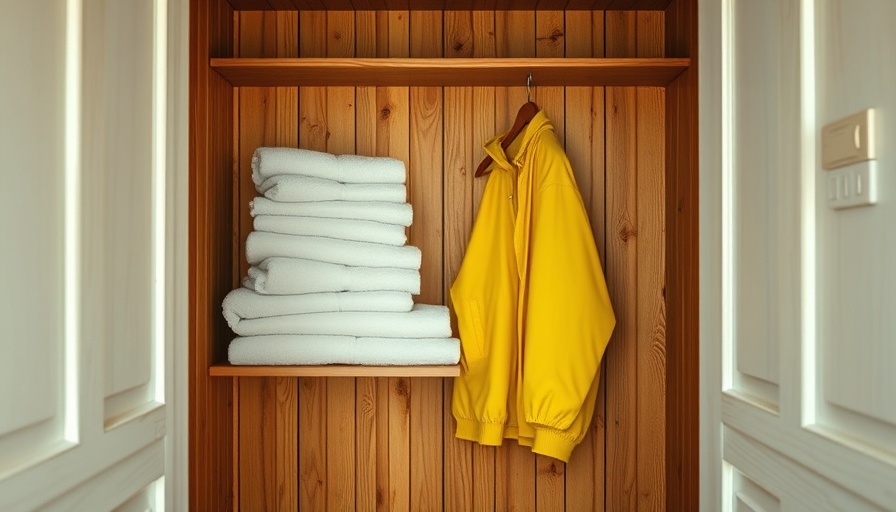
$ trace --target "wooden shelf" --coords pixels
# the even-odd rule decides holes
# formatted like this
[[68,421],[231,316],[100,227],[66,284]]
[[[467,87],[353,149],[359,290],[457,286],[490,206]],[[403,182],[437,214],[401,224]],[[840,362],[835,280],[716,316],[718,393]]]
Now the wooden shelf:
[[363,366],[341,365],[299,366],[269,366],[217,364],[209,367],[209,376],[214,377],[454,377],[460,375],[460,365],[433,366]]
[[531,73],[533,87],[544,86],[666,86],[690,65],[689,58],[394,58],[212,58],[209,65],[234,86],[525,86],[527,76]]

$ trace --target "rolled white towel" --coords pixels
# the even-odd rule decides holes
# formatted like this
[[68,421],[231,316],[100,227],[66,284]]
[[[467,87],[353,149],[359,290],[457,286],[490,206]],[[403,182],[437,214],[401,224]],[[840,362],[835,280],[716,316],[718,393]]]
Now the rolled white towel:
[[236,337],[228,347],[228,359],[233,365],[314,365],[339,364],[378,366],[401,365],[456,365],[460,357],[460,344],[458,338],[396,338],[306,335],[268,335],[264,336]]
[[439,338],[452,336],[448,308],[444,306],[416,304],[410,312],[345,312],[313,313],[260,318],[243,320],[234,326],[233,330],[237,335],[246,336],[277,334],[310,334],[410,338]]
[[325,312],[360,311],[407,312],[413,308],[413,300],[410,293],[386,291],[346,292],[338,293],[312,293],[300,295],[263,295],[246,288],[237,288],[228,293],[222,304],[223,315],[231,328],[243,320],[275,316]]
[[404,292],[415,295],[420,293],[421,278],[419,270],[384,267],[364,267],[344,265],[297,258],[273,257],[262,261],[257,265],[249,268],[247,277],[244,281],[244,286],[262,294],[280,295],[331,292],[389,291]]
[[271,200],[284,202],[345,201],[376,201],[400,203],[406,202],[407,193],[405,184],[383,183],[342,183],[327,179],[294,175],[285,175],[281,174],[270,177],[256,187],[258,191]]
[[250,202],[250,214],[254,217],[265,215],[290,216],[300,216],[364,220],[406,226],[411,226],[413,219],[413,213],[412,206],[408,203],[361,201],[353,202],[349,205],[342,201],[296,202],[277,202],[264,197],[257,197]]
[[376,157],[356,155],[338,155],[310,150],[281,147],[260,147],[255,150],[252,160],[253,180],[257,185],[272,176],[279,174],[293,174],[330,179],[346,183],[405,183],[406,169],[403,161],[388,157]]
[[277,256],[301,258],[346,265],[376,267],[392,267],[419,270],[422,260],[421,250],[413,246],[393,246],[363,242],[340,240],[331,238],[281,234],[258,231],[253,231],[247,236],[246,251],[247,260],[250,265],[255,265],[266,259]]
[[363,220],[322,218],[318,217],[259,215],[253,219],[254,230],[285,234],[316,236],[400,246],[405,244],[407,240],[404,226]]

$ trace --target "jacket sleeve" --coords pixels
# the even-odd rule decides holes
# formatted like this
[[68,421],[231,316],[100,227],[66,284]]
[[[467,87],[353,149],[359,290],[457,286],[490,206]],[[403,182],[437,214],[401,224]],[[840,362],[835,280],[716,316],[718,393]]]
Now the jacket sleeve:
[[522,400],[526,421],[537,430],[548,430],[563,437],[580,439],[584,432],[567,432],[588,399],[593,400],[602,357],[615,325],[615,319],[589,221],[566,158],[563,154],[546,159],[539,165],[559,165],[566,180],[556,180],[541,184],[534,195],[529,234],[525,295],[524,342]]

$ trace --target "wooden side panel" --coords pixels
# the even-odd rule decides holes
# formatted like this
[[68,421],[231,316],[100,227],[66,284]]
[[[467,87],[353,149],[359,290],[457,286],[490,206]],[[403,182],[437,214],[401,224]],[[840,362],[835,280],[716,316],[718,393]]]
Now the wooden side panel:
[[202,64],[211,56],[230,55],[233,39],[232,9],[224,1],[206,2],[191,1],[190,6],[190,100],[189,124],[190,134],[189,159],[189,276],[190,339],[189,370],[189,440],[190,508],[224,510],[233,509],[233,434],[231,417],[232,385],[228,380],[210,379],[207,368],[225,357],[226,347],[222,340],[229,339],[225,322],[220,314],[220,302],[232,286],[235,248],[234,239],[235,227],[231,221],[233,186],[228,173],[232,151],[232,87]]
[[697,0],[677,0],[670,4],[665,14],[666,56],[686,55],[692,57],[692,66],[666,88],[666,211],[667,285],[666,294],[668,325],[667,342],[666,450],[667,454],[666,480],[667,490],[666,505],[669,509],[690,510],[699,507],[699,364],[698,229],[698,133],[697,107],[698,103]]

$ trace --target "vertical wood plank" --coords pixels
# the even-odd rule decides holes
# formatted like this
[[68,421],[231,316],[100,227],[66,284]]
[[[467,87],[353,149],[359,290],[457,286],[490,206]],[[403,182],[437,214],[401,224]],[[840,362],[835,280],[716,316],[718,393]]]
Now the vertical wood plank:
[[[566,32],[563,11],[552,10],[554,11],[537,11],[535,32],[536,40],[536,57],[541,58],[556,58],[565,56]],[[564,97],[564,88],[560,86],[539,86],[539,77],[533,73],[533,92],[532,97],[546,113],[551,120],[559,141],[563,145],[565,140]]]
[[445,57],[454,58],[468,58],[473,56],[474,45],[473,36],[473,23],[472,19],[473,13],[470,11],[446,11],[444,14],[444,53]]
[[[327,429],[327,380],[323,378],[301,378],[299,388],[299,508],[303,510],[327,510]],[[319,151],[327,151],[327,89],[319,87],[301,87],[299,91],[299,147]],[[321,11],[301,11],[299,15],[300,57],[324,57],[327,50],[327,30],[326,13]]]
[[[604,214],[604,185],[605,177],[604,154],[604,87],[566,87],[566,123],[568,127],[566,138],[566,151],[572,165],[576,179],[586,207],[600,257],[605,271]],[[589,433],[574,451],[566,470],[566,509],[572,511],[603,511],[605,486],[604,475],[605,453],[605,431],[604,427],[606,388],[606,376],[603,364],[601,374],[601,381],[596,406]],[[567,11],[566,16],[566,57],[603,57],[603,12]]]
[[409,57],[443,57],[443,11],[435,11],[431,10],[423,11],[416,10],[409,13],[410,18],[409,22],[410,42]]
[[[328,378],[326,384],[327,416],[326,421],[327,429],[327,478],[326,483],[327,509],[335,511],[351,509],[355,503],[356,458],[355,447],[355,378]],[[334,154],[346,154],[355,153],[355,91],[353,87],[329,87],[326,92],[327,152]],[[328,57],[354,57],[354,13],[347,11],[333,11],[327,13],[327,46],[326,53]]]
[[[665,212],[664,208],[665,138],[665,95],[663,89],[640,87],[636,93],[637,108],[638,174],[637,198],[638,210],[637,232],[639,237],[637,261],[638,288],[637,292],[639,308],[637,312],[638,354],[638,409],[637,434],[638,456],[637,492],[639,510],[665,510],[665,415],[655,413],[665,409],[666,382],[665,287]],[[642,57],[661,57],[664,52],[664,21],[662,12],[637,12],[637,56]]]
[[299,383],[299,484],[298,502],[300,510],[326,510],[326,485],[327,471],[326,448],[326,380],[322,378],[300,378]]
[[327,510],[339,511],[354,508],[355,502],[356,455],[355,450],[355,398],[355,378],[327,378],[326,429],[326,480],[325,485]]
[[[474,110],[477,114],[474,119],[474,164],[472,168],[474,172],[485,155],[482,146],[489,139],[495,135],[498,129],[495,122],[495,110],[496,100],[494,87],[473,87]],[[498,57],[496,42],[496,17],[494,11],[473,11],[472,17],[473,27],[473,57]],[[477,213],[487,178],[483,177],[474,181],[473,196],[473,204],[474,218]],[[484,454],[491,458],[489,465],[493,468],[494,458],[494,448],[486,446]],[[493,489],[485,498],[494,497]],[[494,477],[494,471],[489,474],[490,482]]]
[[[382,407],[378,402],[378,381],[385,379],[367,378],[356,378],[356,444],[357,448],[356,465],[356,497],[355,510],[360,511],[383,510],[384,498],[383,489],[378,487],[378,447],[381,442],[380,437],[385,438],[386,432],[380,429]],[[377,108],[375,87],[357,87],[355,91],[355,147],[357,154],[368,155],[376,155],[376,130]],[[359,57],[375,57],[377,52],[376,23],[376,13],[372,11],[355,11],[355,55]]]
[[[409,243],[422,251],[421,290],[417,301],[429,304],[444,304],[443,287],[444,202],[443,197],[443,151],[444,147],[442,89],[434,87],[412,87],[409,92],[410,106],[410,141],[408,179],[409,200],[414,207],[415,215],[409,234]],[[411,388],[410,419],[410,506],[412,510],[437,510],[443,508],[442,391],[442,379],[430,378],[409,380]],[[442,57],[442,11],[413,11],[410,22],[411,57]]]
[[277,378],[274,386],[276,404],[275,417],[275,441],[276,451],[273,455],[277,461],[275,478],[276,490],[276,506],[273,510],[284,512],[296,510],[298,503],[298,385],[299,380],[295,378]]
[[[639,376],[637,362],[637,326],[635,314],[627,313],[637,310],[637,252],[639,244],[637,225],[638,214],[636,196],[638,177],[636,141],[636,100],[634,87],[607,87],[606,92],[606,106],[607,246],[608,285],[615,311],[624,312],[618,317],[614,334],[607,351],[607,415],[609,420],[607,430],[607,510],[635,510],[637,506],[637,384]],[[635,54],[635,17],[633,13],[615,11],[606,13],[607,57],[631,56]]]
[[276,407],[268,400],[259,405],[259,397],[267,398],[273,395],[272,390],[273,384],[272,379],[240,378],[239,391],[239,402],[248,406],[241,407],[238,433],[240,450],[239,455],[240,466],[239,497],[240,508],[246,510],[255,508],[276,510],[276,448],[275,444],[276,428],[273,414],[265,414],[265,409],[272,409]]
[[[456,319],[448,292],[459,270],[473,222],[473,144],[472,125],[473,115],[472,88],[448,87],[444,92],[445,153],[444,158],[444,245],[444,281],[443,295],[452,309],[452,332],[457,333]],[[452,380],[445,379],[444,408],[444,506],[444,510],[473,510],[472,495],[473,474],[472,461],[472,443],[459,440],[454,436],[456,425],[451,412]],[[469,17],[455,16],[446,12],[446,41],[457,40],[465,36],[455,34],[453,30],[457,29],[459,34],[469,34],[471,21]]]
[[[238,379],[239,425],[239,504],[243,509],[293,510],[297,504],[297,398],[296,379]],[[248,213],[248,203],[257,194],[251,179],[251,157],[256,147],[264,145],[294,146],[297,142],[297,88],[243,88],[238,96],[238,165],[235,186],[239,187],[237,214],[240,220],[239,246],[244,248],[245,240],[252,228],[251,218]],[[297,15],[286,12],[240,12],[237,24],[239,37],[238,55],[255,57],[276,56],[288,57],[297,55]],[[248,265],[240,250],[240,276],[245,275]]]
[[389,477],[388,510],[393,511],[410,511],[410,423],[411,387],[409,378],[400,377],[398,378],[389,378],[388,401],[388,473]]
[[411,485],[410,510],[443,510],[443,473],[444,469],[442,444],[443,430],[442,378],[417,378],[411,380],[410,427],[410,456]]
[[356,454],[355,509],[359,511],[373,511],[377,509],[377,485],[376,481],[377,467],[377,395],[376,378],[356,378]]

